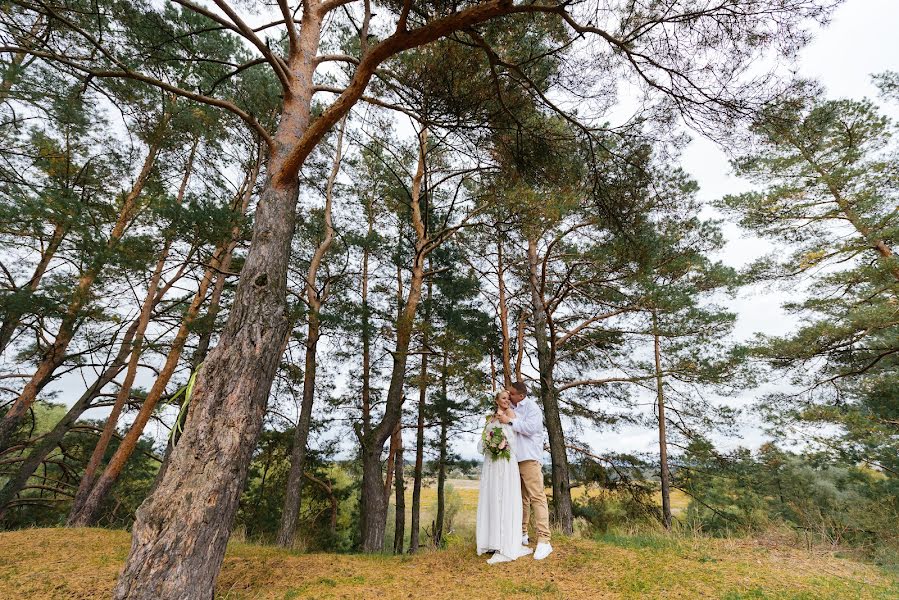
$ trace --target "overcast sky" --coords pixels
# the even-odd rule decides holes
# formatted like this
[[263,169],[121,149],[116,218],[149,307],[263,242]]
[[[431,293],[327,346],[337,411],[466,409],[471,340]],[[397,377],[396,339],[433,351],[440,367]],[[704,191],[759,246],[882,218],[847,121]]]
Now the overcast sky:
[[[801,53],[798,71],[800,77],[819,80],[830,98],[876,98],[877,92],[870,75],[888,70],[899,71],[899,0],[849,0],[837,10],[830,25],[815,34],[815,39]],[[714,143],[704,138],[695,137],[682,156],[683,167],[700,183],[700,200],[710,202],[725,195],[751,189],[747,182],[734,176],[723,151]],[[742,292],[731,309],[739,315],[735,333],[738,339],[747,339],[756,332],[783,334],[792,328],[793,322],[780,308],[789,296],[781,290],[758,288]],[[633,428],[617,432],[596,433],[584,436],[596,451],[656,451],[658,442],[656,432]],[[739,267],[772,249],[767,242],[747,235],[730,223],[724,229],[728,242],[721,259],[735,267]],[[724,447],[743,445],[754,447],[765,439],[749,414],[746,418],[740,439],[716,440]],[[736,402],[745,406],[759,394],[759,390],[747,390]],[[773,381],[770,387],[784,385]]]

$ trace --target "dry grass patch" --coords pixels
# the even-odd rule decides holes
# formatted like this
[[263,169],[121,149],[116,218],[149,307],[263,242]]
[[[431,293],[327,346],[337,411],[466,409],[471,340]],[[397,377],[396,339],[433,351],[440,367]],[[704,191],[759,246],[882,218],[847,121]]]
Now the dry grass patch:
[[[811,599],[842,598],[883,599],[899,597],[899,584],[877,568],[821,552],[810,553],[788,548],[775,548],[748,541],[720,540],[680,540],[646,537],[609,536],[601,540],[556,540],[556,553],[541,563],[527,558],[506,565],[490,566],[474,554],[470,543],[460,543],[442,552],[427,552],[411,557],[322,554],[297,554],[270,547],[239,543],[231,544],[218,584],[216,599],[371,598],[379,600],[483,597],[592,599],[601,598],[634,598]],[[35,529],[0,534],[0,598],[35,599],[80,599],[108,597],[130,544],[127,532],[96,529]]]

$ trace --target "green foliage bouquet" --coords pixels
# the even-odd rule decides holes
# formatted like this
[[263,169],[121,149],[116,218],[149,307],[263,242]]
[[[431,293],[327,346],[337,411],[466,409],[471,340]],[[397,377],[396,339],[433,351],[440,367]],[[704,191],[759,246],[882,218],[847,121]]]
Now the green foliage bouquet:
[[488,424],[485,428],[482,434],[482,440],[485,453],[488,453],[495,460],[502,458],[509,461],[511,457],[511,448],[503,430],[498,424],[492,426]]

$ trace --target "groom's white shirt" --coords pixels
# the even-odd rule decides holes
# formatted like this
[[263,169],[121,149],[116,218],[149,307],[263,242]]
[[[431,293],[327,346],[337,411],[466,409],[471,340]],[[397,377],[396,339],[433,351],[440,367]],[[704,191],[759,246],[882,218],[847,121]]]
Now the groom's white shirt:
[[535,460],[542,465],[543,447],[543,418],[541,410],[533,399],[526,397],[516,406],[512,406],[516,417],[511,422],[512,428],[518,435],[518,442],[516,452],[518,461]]

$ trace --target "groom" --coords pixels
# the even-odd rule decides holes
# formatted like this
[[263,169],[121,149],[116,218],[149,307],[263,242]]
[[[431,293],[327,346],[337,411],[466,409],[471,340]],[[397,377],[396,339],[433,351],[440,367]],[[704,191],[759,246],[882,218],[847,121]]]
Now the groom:
[[523,506],[522,543],[526,547],[529,543],[528,531],[529,517],[532,510],[534,514],[538,542],[534,555],[535,560],[545,559],[551,552],[548,507],[544,486],[542,469],[543,439],[543,419],[541,411],[533,399],[527,397],[527,387],[522,381],[516,381],[508,390],[514,414],[511,418],[502,415],[499,421],[510,424],[519,437],[518,462],[520,475]]

